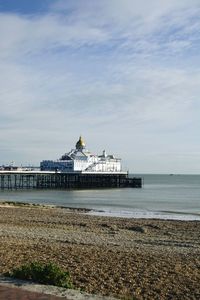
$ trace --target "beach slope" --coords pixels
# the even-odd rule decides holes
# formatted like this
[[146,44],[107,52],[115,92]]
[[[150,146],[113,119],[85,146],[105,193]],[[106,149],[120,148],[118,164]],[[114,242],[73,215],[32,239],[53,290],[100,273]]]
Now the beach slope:
[[19,205],[9,205],[3,202],[0,206],[0,274],[9,271],[13,268],[30,261],[53,262],[70,272],[74,286],[89,293],[113,296],[124,299],[200,299],[200,221],[178,221],[143,219],[134,219],[112,218],[88,215],[86,211],[44,206]]

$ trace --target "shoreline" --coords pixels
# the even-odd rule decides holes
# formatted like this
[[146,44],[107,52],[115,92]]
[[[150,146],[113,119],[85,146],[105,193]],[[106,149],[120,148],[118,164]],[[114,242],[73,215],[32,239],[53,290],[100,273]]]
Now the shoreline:
[[92,216],[81,210],[76,210],[36,205],[9,205],[5,203],[0,206],[0,270],[1,274],[30,261],[53,262],[57,264],[62,268],[69,271],[75,288],[83,290],[88,293],[112,296],[123,299],[197,299],[200,293],[200,221],[186,221],[151,219],[129,219],[112,217]]
[[91,211],[87,214],[95,216],[110,217],[110,218],[115,217],[130,219],[148,219],[165,220],[169,220],[174,221],[172,220],[183,221],[199,221],[200,223],[200,214],[196,213],[177,212],[165,211],[141,211],[143,210],[134,211],[122,210],[118,211],[102,210],[95,210],[91,209]]
[[87,213],[88,215],[112,218],[138,219],[165,220],[174,221],[172,220],[183,221],[200,221],[200,213],[193,213],[170,211],[159,211],[137,210],[133,211],[127,210],[117,210],[99,209],[76,207],[65,206],[59,205],[49,204],[31,203],[27,202],[9,201],[0,200],[0,207],[3,206],[26,207],[48,208],[61,209],[73,212]]

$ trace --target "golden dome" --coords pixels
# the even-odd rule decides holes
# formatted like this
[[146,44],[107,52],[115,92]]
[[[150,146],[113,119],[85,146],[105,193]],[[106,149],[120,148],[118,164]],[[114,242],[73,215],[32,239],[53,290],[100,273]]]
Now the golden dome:
[[81,136],[80,135],[79,139],[76,144],[76,149],[80,149],[85,148],[85,143]]

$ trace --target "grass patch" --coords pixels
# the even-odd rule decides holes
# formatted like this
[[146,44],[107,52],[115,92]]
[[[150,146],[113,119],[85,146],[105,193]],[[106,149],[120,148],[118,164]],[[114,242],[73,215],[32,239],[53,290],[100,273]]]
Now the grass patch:
[[64,271],[60,269],[60,267],[56,265],[51,263],[45,264],[43,264],[39,262],[32,262],[28,264],[27,264],[15,269],[11,272],[4,274],[7,276],[23,280],[28,280],[39,283],[47,285],[52,285],[60,287],[69,288],[73,288],[69,273]]

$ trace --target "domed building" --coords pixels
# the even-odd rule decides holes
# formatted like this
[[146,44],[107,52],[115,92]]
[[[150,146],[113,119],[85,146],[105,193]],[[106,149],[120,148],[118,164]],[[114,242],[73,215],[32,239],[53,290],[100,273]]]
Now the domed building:
[[76,148],[71,150],[71,151],[62,155],[60,159],[56,160],[44,160],[40,163],[40,167],[41,171],[50,171],[71,172],[69,173],[76,172],[90,172],[117,173],[121,172],[121,158],[116,158],[112,155],[107,155],[105,149],[101,155],[95,155],[90,152],[86,149],[86,145],[81,135],[76,144]]

